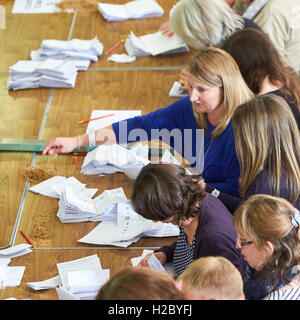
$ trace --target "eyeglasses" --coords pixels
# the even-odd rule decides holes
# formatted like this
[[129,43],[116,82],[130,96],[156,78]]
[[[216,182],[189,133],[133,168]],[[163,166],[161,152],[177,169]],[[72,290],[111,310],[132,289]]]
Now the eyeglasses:
[[241,239],[237,238],[237,245],[241,247],[248,245],[253,243],[253,241],[241,241],[239,240]]

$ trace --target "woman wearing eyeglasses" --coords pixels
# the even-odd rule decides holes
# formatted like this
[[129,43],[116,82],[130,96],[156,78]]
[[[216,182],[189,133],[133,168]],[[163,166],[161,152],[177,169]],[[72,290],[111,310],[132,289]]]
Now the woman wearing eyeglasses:
[[[295,118],[288,105],[283,98],[272,94],[258,95],[253,99],[239,106],[232,117],[232,121],[235,138],[235,146],[240,165],[240,178],[239,185],[242,199],[234,197],[224,193],[219,193],[218,197],[233,214],[240,204],[252,195],[257,194],[265,194],[282,197],[288,200],[299,210],[300,208],[300,137]],[[212,188],[207,184],[206,191],[211,193]]]
[[242,254],[250,266],[244,276],[244,290],[246,299],[253,300],[261,299],[288,300],[300,300],[300,279],[297,277],[300,270],[300,215],[298,210],[290,203],[286,200],[282,198],[266,195],[253,195],[243,203],[235,213],[233,217],[233,224],[236,229],[238,234],[237,243],[237,248],[241,249]]

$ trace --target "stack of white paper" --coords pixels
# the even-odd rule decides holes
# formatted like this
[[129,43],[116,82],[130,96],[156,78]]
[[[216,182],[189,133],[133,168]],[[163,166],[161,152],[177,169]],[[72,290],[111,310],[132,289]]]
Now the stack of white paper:
[[110,278],[110,269],[102,269],[100,261],[97,255],[93,255],[63,263],[57,263],[59,275],[58,275],[47,280],[36,282],[31,282],[25,283],[35,290],[42,290],[56,288],[57,293],[60,300],[88,300],[94,299],[102,285]]
[[145,157],[148,157],[148,145],[139,144],[136,147],[129,150],[118,144],[112,145],[102,145],[96,148],[88,153],[85,158],[81,169],[81,173],[86,174],[111,174],[117,172],[130,172],[130,174],[134,174],[135,171],[138,172],[142,169],[141,168],[151,162]]
[[66,223],[73,223],[87,221],[101,221],[102,217],[102,211],[113,204],[119,202],[128,201],[124,193],[123,188],[118,188],[111,190],[105,190],[104,192],[94,199],[90,199],[90,198],[82,194],[78,194],[76,190],[69,186],[67,186],[65,191],[63,192],[59,201],[59,209],[57,215],[61,222]]
[[102,222],[88,234],[82,238],[78,240],[80,242],[94,244],[102,244],[123,247],[127,247],[131,244],[137,241],[142,237],[155,237],[178,236],[179,232],[178,227],[170,223],[166,224],[161,222],[154,223],[153,221],[144,218],[133,210],[130,200],[110,207],[111,211],[107,210],[101,214],[107,214],[110,218],[106,220],[103,216]]
[[83,184],[78,180],[74,177],[67,178],[62,176],[54,176],[28,189],[29,191],[43,195],[59,199],[65,190],[67,186],[71,187],[76,193],[76,194],[80,194],[86,197],[91,198],[97,193],[98,189],[94,188],[86,188],[86,184]]
[[66,61],[60,60],[48,59],[42,62],[36,61],[19,61],[14,65],[10,67],[10,75],[8,79],[8,89],[18,90],[22,89],[44,87],[74,88],[77,75],[77,69],[72,61]]
[[160,16],[164,14],[164,11],[160,5],[156,1],[152,0],[135,0],[122,5],[111,4],[107,3],[98,3],[98,10],[106,20],[111,21],[120,21],[130,19],[135,19]]
[[150,55],[155,56],[161,54],[171,54],[175,53],[188,52],[189,50],[188,46],[184,42],[180,37],[174,35],[170,37],[158,31],[158,32],[138,37],[131,31],[130,35],[128,37],[125,42],[125,47],[127,52],[129,56],[146,56]]
[[30,54],[31,59],[35,61],[43,61],[49,59],[54,59],[68,61],[72,61],[79,70],[87,70],[91,62],[91,61],[96,62],[98,61],[98,56],[102,55],[103,51],[103,45],[96,36],[94,39],[90,40],[73,39],[68,41],[57,40],[51,39],[42,41],[41,48],[37,50],[32,50]]
[[78,297],[82,300],[90,300],[95,298],[99,290],[104,283],[109,280],[110,276],[110,269],[102,269],[100,261],[97,255],[92,255],[87,257],[86,257],[63,263],[56,264],[57,266],[62,283],[62,287],[70,293]]
[[20,244],[18,245],[3,249],[0,250],[0,258],[12,258],[24,255],[31,252],[33,250],[29,249],[33,246],[29,244]]

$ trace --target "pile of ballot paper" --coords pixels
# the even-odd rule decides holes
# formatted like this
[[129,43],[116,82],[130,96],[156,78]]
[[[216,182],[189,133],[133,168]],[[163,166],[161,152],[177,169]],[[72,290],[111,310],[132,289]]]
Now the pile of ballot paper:
[[161,237],[178,236],[179,232],[179,227],[170,223],[154,222],[151,220],[146,219],[133,210],[130,199],[125,202],[117,203],[105,209],[102,213],[102,222],[88,234],[77,241],[80,242],[94,244],[111,245],[121,247],[126,247],[144,237]]
[[14,65],[10,67],[10,75],[8,79],[8,89],[18,90],[23,89],[43,87],[60,88],[74,88],[77,76],[77,69],[72,61],[66,61],[60,60],[48,59],[42,62],[38,61],[19,61]]
[[67,41],[55,40],[43,40],[41,48],[36,51],[32,51],[30,55],[32,60],[20,60],[10,68],[10,73],[7,84],[8,89],[17,90],[23,89],[44,87],[57,88],[74,88],[79,69],[80,70],[87,70],[91,61],[98,61],[98,56],[102,54],[103,50],[103,46],[96,37],[91,40],[85,40],[75,39]]
[[57,264],[58,275],[52,278],[42,281],[25,283],[34,290],[40,290],[56,288],[59,300],[93,300],[104,283],[110,279],[110,269],[103,269],[97,254],[70,261]]
[[87,70],[91,62],[98,62],[98,56],[102,55],[103,51],[103,45],[96,36],[94,39],[90,40],[73,39],[68,41],[57,40],[51,39],[47,40],[43,40],[41,44],[41,48],[37,50],[32,50],[30,54],[30,58],[34,61],[43,61],[48,59],[67,60],[73,61],[75,65],[78,70]]
[[7,287],[15,287],[20,286],[23,276],[25,270],[25,266],[9,266],[12,258],[18,257],[26,254],[31,252],[32,245],[28,244],[20,244],[15,246],[10,247],[0,250],[0,289]]
[[156,1],[152,0],[135,0],[121,5],[105,3],[98,3],[98,9],[103,18],[109,21],[120,21],[130,19],[137,19],[142,18],[155,17],[163,15],[164,11],[160,5]]
[[148,157],[148,151],[149,149],[147,144],[139,144],[132,148],[133,149],[128,149],[118,144],[114,144],[112,145],[103,145],[99,146],[88,153],[85,158],[81,169],[81,173],[86,174],[110,174],[118,172],[125,172],[129,177],[134,179],[137,175],[143,166],[151,162],[147,159]]
[[28,190],[32,192],[46,196],[51,197],[58,199],[61,197],[67,186],[76,192],[77,195],[84,197],[92,198],[96,194],[98,190],[97,188],[86,188],[86,184],[82,183],[74,177],[67,178],[63,176],[54,176],[44,181],[29,188]]
[[181,38],[176,35],[169,37],[165,34],[163,34],[159,31],[154,33],[138,37],[131,31],[131,32],[125,42],[125,47],[127,52],[129,56],[148,56],[150,55],[155,56],[161,54],[171,54],[175,53],[188,52],[189,50],[188,46],[184,42]]
[[87,221],[101,221],[103,217],[102,212],[108,207],[115,203],[128,201],[122,187],[110,190],[106,190],[98,196],[96,198],[92,199],[82,194],[78,194],[76,190],[69,186],[67,186],[65,191],[62,194],[59,201],[59,207],[57,215],[62,223],[73,223]]

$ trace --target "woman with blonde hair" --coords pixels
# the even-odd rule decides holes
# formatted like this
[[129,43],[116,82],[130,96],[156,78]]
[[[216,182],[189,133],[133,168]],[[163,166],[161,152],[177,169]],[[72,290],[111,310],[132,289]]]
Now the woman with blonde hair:
[[170,26],[172,31],[179,36],[190,46],[195,49],[201,49],[210,46],[215,46],[228,37],[233,32],[236,30],[246,28],[251,28],[260,29],[255,23],[248,19],[242,17],[234,12],[224,0],[181,0],[173,9],[170,15]]
[[244,290],[246,299],[259,299],[263,298],[268,299],[300,299],[300,282],[297,274],[300,261],[300,215],[298,210],[293,205],[283,198],[265,195],[253,195],[243,203],[233,216],[233,224],[238,232],[237,248],[240,248],[245,259],[251,268],[244,277]]
[[[232,121],[235,138],[235,142],[236,150],[240,165],[240,180],[239,184],[240,190],[243,200],[245,200],[253,194],[267,194],[284,198],[286,199],[297,208],[300,209],[300,134],[294,117],[288,105],[283,98],[270,94],[256,96],[252,100],[241,105],[237,108],[233,116]],[[235,211],[242,201],[241,199],[220,193],[219,198],[232,213]],[[212,188],[207,184],[206,189],[209,193]]]
[[[260,28],[252,21],[239,15],[232,10],[225,0],[180,0],[170,12],[170,16],[169,23],[165,23],[159,29],[164,33],[172,31],[170,34],[174,33],[178,36],[182,38],[184,42],[192,48],[197,49],[197,50],[212,46],[216,46],[232,34],[236,30],[246,28],[252,28],[260,30]],[[182,82],[181,90],[188,91],[186,84],[187,70],[183,69],[180,74],[180,78]]]
[[[251,99],[253,95],[245,83],[233,58],[223,50],[215,48],[207,48],[200,51],[190,63],[188,74],[189,95],[180,99],[168,106],[145,115],[114,123],[110,126],[96,131],[92,136],[87,134],[69,138],[57,138],[49,142],[43,150],[43,154],[48,153],[55,156],[59,153],[70,152],[80,146],[86,146],[90,144],[116,143],[125,144],[141,140],[161,139],[176,149],[193,166],[197,168],[201,157],[204,161],[203,178],[215,188],[232,195],[239,196],[238,188],[239,166],[234,144],[234,136],[231,123],[231,118],[237,106]],[[197,138],[198,133],[203,134],[199,129],[204,129],[204,150],[200,150],[200,144]],[[166,137],[159,133],[163,130],[169,133],[176,131],[175,139],[170,139],[170,135]],[[134,134],[136,129],[138,129],[138,134]],[[199,168],[198,174],[202,172]]]
[[177,288],[174,278],[166,271],[160,271],[147,268],[136,267],[132,267],[120,271],[102,286],[97,295],[95,300],[184,300],[185,298],[184,294]]

